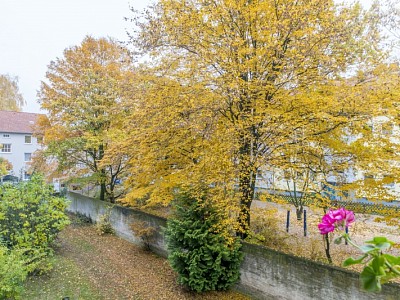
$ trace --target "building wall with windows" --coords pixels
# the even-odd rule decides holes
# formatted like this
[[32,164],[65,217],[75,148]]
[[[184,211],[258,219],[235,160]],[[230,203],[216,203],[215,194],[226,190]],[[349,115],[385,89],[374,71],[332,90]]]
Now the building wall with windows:
[[40,148],[36,137],[33,136],[33,127],[39,116],[39,114],[20,112],[4,111],[0,111],[0,157],[8,160],[12,165],[12,169],[9,174],[24,180],[28,179],[29,175],[27,172],[29,168],[29,162],[31,161],[33,153]]
[[[266,190],[272,193],[276,192],[281,194],[288,195],[294,191],[301,192],[301,178],[305,176],[304,172],[297,174],[290,174],[290,176],[286,176],[285,172],[276,168],[274,169],[265,170],[263,169],[259,170],[256,179],[256,188],[259,190]],[[360,169],[350,169],[334,174],[327,174],[325,181],[331,185],[330,191],[332,199],[339,200],[345,200],[341,195],[335,195],[333,190],[335,186],[366,180],[381,180],[386,177],[392,177],[392,175],[384,172],[380,174],[371,174]],[[386,116],[380,116],[372,119],[366,124],[371,130],[374,135],[389,139],[390,143],[396,144],[400,144],[400,124],[392,120]],[[384,186],[388,191],[394,200],[400,201],[400,178],[393,178],[394,181]],[[315,191],[321,190],[326,183],[321,178],[316,178],[311,180],[311,184],[316,186]],[[391,161],[392,165],[400,167],[400,157],[395,161]],[[353,142],[359,138],[358,136],[349,136],[347,141]],[[350,192],[346,197],[350,199],[355,199],[354,193]],[[296,188],[293,178],[297,178],[299,187]]]

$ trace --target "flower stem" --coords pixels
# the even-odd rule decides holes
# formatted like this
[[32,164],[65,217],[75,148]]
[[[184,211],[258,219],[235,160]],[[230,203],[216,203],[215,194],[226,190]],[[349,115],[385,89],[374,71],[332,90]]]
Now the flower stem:
[[393,267],[390,263],[385,260],[385,265],[394,273],[399,276],[400,276],[400,271],[399,271]]
[[350,236],[346,233],[344,233],[343,236],[344,238],[348,243],[361,251],[362,251],[362,250],[359,245],[358,245],[351,240]]

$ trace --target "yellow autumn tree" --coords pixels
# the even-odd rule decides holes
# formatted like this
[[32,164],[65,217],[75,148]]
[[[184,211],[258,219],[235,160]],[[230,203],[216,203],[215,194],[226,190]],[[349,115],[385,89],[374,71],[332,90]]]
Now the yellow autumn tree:
[[[140,172],[133,169],[130,181],[133,187],[132,197],[149,197],[149,201],[160,201],[159,191],[171,191],[185,185],[195,186],[199,182],[220,191],[215,196],[215,202],[223,201],[225,208],[237,206],[239,211],[230,215],[238,216],[242,238],[247,235],[250,221],[250,207],[255,194],[257,170],[279,168],[292,164],[290,159],[283,160],[282,155],[296,152],[300,140],[311,146],[319,140],[325,140],[322,148],[328,147],[339,148],[334,138],[346,133],[352,134],[371,116],[371,112],[383,105],[378,98],[358,96],[356,86],[349,81],[349,72],[368,70],[380,54],[377,44],[376,20],[358,4],[346,6],[325,0],[297,1],[249,0],[161,0],[133,18],[136,28],[131,35],[134,46],[152,58],[153,66],[146,65],[149,75],[144,74],[141,97],[135,99],[129,136],[142,137],[133,143],[132,163]],[[161,197],[167,201],[172,197],[165,194]]]
[[[297,139],[295,143],[287,145],[280,151],[281,155],[272,167],[277,185],[271,184],[270,189],[282,188],[282,182],[287,185],[286,190],[290,191],[287,200],[294,205],[300,218],[304,204],[316,204],[326,208],[331,206],[330,200],[334,198],[346,201],[351,201],[363,198],[373,201],[393,200],[398,197],[389,186],[394,185],[399,175],[398,151],[400,146],[397,132],[395,128],[398,103],[395,89],[398,73],[395,66],[383,64],[366,73],[362,73],[343,82],[336,92],[326,96],[326,100],[333,97],[329,102],[335,103],[334,99],[345,98],[348,103],[347,117],[335,128],[317,135],[307,135],[307,126],[299,126],[295,132]],[[374,180],[364,180],[370,177]]]
[[18,82],[18,77],[12,77],[8,75],[0,75],[0,110],[4,110],[19,111],[25,103],[23,97],[19,91]]
[[79,46],[71,47],[65,50],[62,58],[58,58],[49,65],[46,75],[46,81],[42,82],[41,88],[38,94],[41,108],[47,111],[48,120],[41,122],[43,126],[38,130],[43,132],[47,155],[56,159],[58,166],[61,170],[67,170],[72,177],[91,176],[100,186],[100,199],[114,202],[119,195],[115,195],[115,187],[121,177],[125,167],[126,157],[115,155],[113,160],[106,158],[109,147],[112,143],[112,137],[109,132],[115,119],[118,119],[122,110],[120,105],[127,92],[124,88],[131,77],[133,72],[130,54],[128,50],[112,39],[101,38],[97,39],[87,36]]
[[8,174],[8,172],[12,169],[12,165],[7,159],[0,157],[0,174],[1,180],[3,176]]

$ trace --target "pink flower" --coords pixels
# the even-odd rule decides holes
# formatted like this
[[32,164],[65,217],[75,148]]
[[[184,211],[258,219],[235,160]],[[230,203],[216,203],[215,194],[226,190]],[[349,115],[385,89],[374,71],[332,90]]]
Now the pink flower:
[[339,228],[341,230],[345,230],[345,228],[355,220],[354,213],[343,208],[340,208],[336,210],[329,210],[329,212],[323,216],[322,221],[318,226],[319,229],[321,234],[328,234],[329,232],[333,232],[335,228]]
[[319,229],[321,234],[328,234],[329,232],[333,232],[335,228],[335,226],[333,225],[335,221],[328,215],[330,214],[327,214],[323,216],[322,221],[318,226]]

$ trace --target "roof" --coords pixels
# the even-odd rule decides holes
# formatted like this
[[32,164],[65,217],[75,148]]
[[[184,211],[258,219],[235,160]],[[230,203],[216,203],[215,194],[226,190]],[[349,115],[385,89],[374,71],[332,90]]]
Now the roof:
[[33,126],[40,114],[23,112],[8,111],[4,111],[0,110],[0,132],[13,133],[33,133]]

